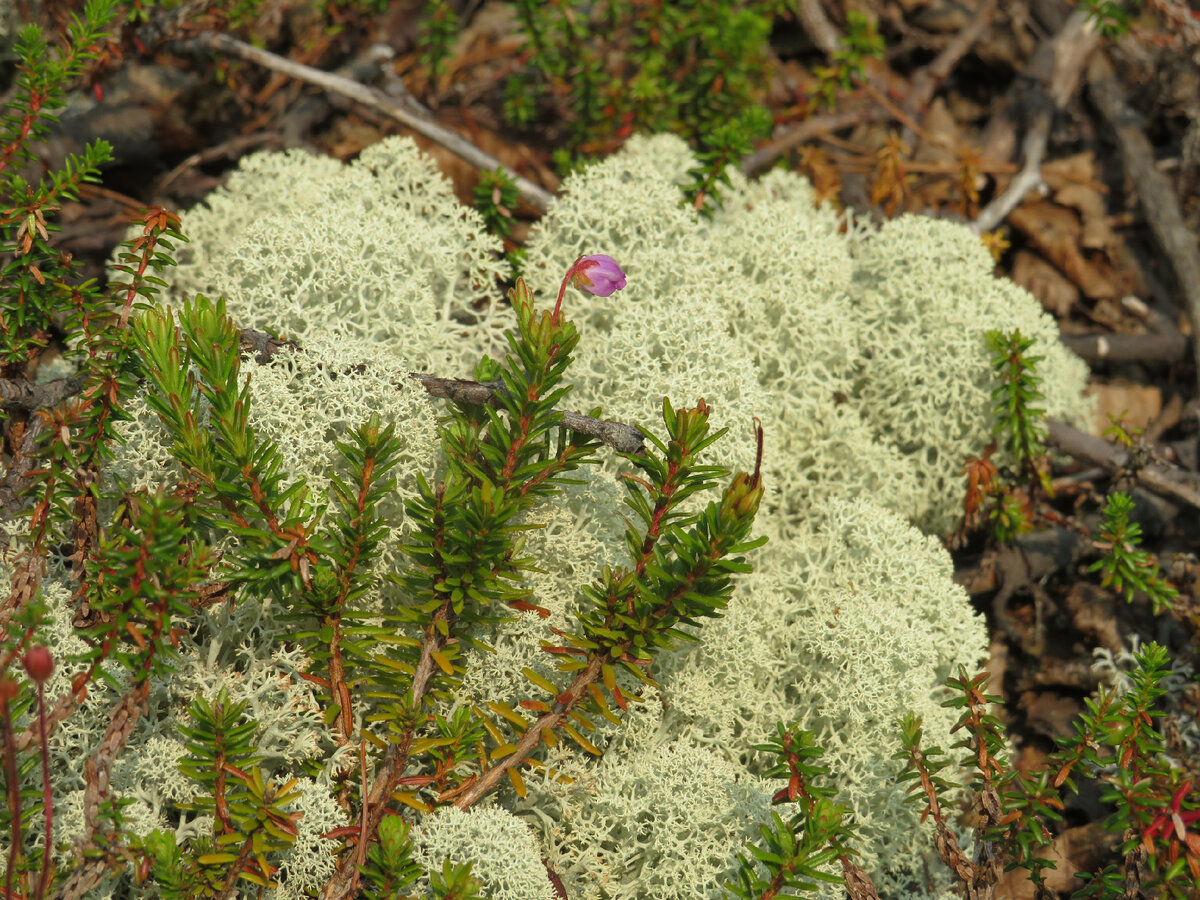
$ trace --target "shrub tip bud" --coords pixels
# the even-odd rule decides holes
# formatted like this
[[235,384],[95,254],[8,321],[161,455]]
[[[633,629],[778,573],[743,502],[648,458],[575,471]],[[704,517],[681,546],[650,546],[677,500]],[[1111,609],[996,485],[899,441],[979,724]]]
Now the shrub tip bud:
[[50,678],[54,669],[54,660],[49,650],[43,645],[35,645],[28,648],[22,660],[23,665],[32,680],[40,685]]

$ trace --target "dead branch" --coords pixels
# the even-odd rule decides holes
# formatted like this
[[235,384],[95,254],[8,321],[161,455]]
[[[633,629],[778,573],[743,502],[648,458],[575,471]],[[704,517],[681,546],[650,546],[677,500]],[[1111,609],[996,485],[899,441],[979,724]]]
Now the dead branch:
[[1143,132],[1140,117],[1127,107],[1123,91],[1106,56],[1098,53],[1092,60],[1088,73],[1089,96],[1115,133],[1126,171],[1133,183],[1143,209],[1146,223],[1166,256],[1186,301],[1188,312],[1194,327],[1200,327],[1200,254],[1196,247],[1196,238],[1185,222],[1177,197],[1168,179],[1157,169],[1153,149]]
[[1176,332],[1169,334],[1060,334],[1060,341],[1071,350],[1090,364],[1105,363],[1138,363],[1156,367],[1169,366],[1186,358],[1188,347],[1187,339],[1180,333]]
[[164,195],[174,182],[186,172],[208,162],[228,159],[237,160],[251,150],[255,150],[265,145],[269,145],[278,148],[282,147],[282,142],[278,135],[267,133],[258,133],[249,135],[241,135],[202,150],[188,157],[158,179],[155,188],[155,195]]
[[1006,188],[983,209],[971,227],[978,235],[993,230],[1018,206],[1029,191],[1042,185],[1041,168],[1054,118],[1066,105],[1077,89],[1084,66],[1100,39],[1085,12],[1077,11],[1067,18],[1060,31],[1040,45],[1019,78],[1001,103],[1001,111],[989,123],[983,135],[984,156],[1008,158],[1011,154],[1011,142],[1017,132],[1020,118],[1026,121],[1021,147],[1023,167]]
[[[29,417],[24,426],[24,432],[14,454],[7,472],[0,486],[0,522],[10,521],[17,513],[21,506],[21,495],[36,460],[36,447],[39,436],[46,427],[46,420],[41,416],[34,415]],[[0,531],[0,553],[7,548],[9,541],[8,533]]]
[[984,0],[979,6],[970,22],[959,31],[945,48],[930,63],[914,73],[911,90],[905,104],[906,109],[915,114],[924,109],[929,103],[937,89],[950,75],[961,60],[990,25],[998,4],[998,0]]
[[828,56],[832,56],[840,47],[841,39],[839,33],[826,14],[819,0],[798,0],[796,11],[799,19],[804,30],[818,48]]
[[31,412],[56,405],[64,399],[78,393],[82,388],[84,378],[81,374],[68,378],[58,379],[42,384],[16,380],[0,379],[0,409],[10,412],[16,410]]
[[347,98],[390,118],[446,148],[480,171],[494,171],[498,168],[513,179],[522,200],[539,213],[545,213],[554,196],[458,135],[433,121],[432,114],[419,115],[412,108],[415,100],[403,103],[372,87],[298,63],[222,34],[207,32],[188,42],[197,48],[233,55]]
[[[569,430],[598,440],[621,453],[639,454],[644,452],[644,434],[636,427],[612,420],[603,420],[570,411],[562,411],[563,419],[562,424]],[[483,383],[471,380],[445,378],[427,373],[407,373],[407,377],[417,380],[431,396],[466,405],[487,405],[493,408],[502,408],[500,396],[504,388],[498,383]],[[266,364],[276,353],[285,348],[294,351],[301,349],[295,342],[274,338],[268,334],[244,328],[239,334],[243,353],[253,353],[258,364]]]
[[1182,502],[1200,510],[1200,477],[1174,466],[1156,462],[1134,469],[1128,469],[1131,453],[1100,438],[1094,437],[1059,421],[1051,420],[1048,424],[1048,442],[1062,452],[1080,460],[1103,467],[1109,474],[1130,476],[1147,489],[1174,502]]
[[741,171],[748,176],[755,175],[768,167],[779,157],[800,144],[826,133],[833,132],[879,117],[883,112],[872,104],[858,103],[853,108],[839,113],[812,117],[793,126],[780,136],[766,143],[761,147],[741,160]]
[[1044,108],[1036,112],[1022,142],[1022,154],[1024,164],[1020,172],[1014,177],[1005,190],[984,207],[977,218],[969,227],[978,235],[995,229],[1019,206],[1030,191],[1045,189],[1041,171],[1054,113]]
[[[613,420],[602,420],[570,411],[563,411],[562,425],[569,430],[598,440],[621,453],[634,454],[644,453],[644,434],[636,427]],[[420,382],[430,395],[470,405],[487,405],[493,408],[502,408],[501,395],[504,389],[501,384],[441,378],[423,373],[410,373],[409,377]]]

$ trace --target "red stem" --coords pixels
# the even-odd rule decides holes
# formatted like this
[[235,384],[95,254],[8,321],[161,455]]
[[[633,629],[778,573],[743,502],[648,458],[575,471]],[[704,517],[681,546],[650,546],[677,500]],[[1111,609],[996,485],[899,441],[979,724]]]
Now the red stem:
[[13,897],[13,878],[22,845],[22,837],[20,831],[20,792],[11,716],[7,697],[0,685],[0,715],[4,736],[4,758],[5,776],[8,787],[8,801],[12,831],[8,862],[6,871],[5,898]]
[[576,273],[583,256],[579,256],[574,262],[568,270],[561,284],[556,303],[552,315],[552,320],[556,325],[559,320],[561,304],[564,298],[566,288],[571,279]]
[[38,713],[41,748],[43,787],[43,797],[45,816],[45,835],[42,866],[35,896],[36,900],[43,898],[50,881],[51,869],[51,862],[53,814],[53,801],[50,783],[44,692],[44,683],[38,682]]

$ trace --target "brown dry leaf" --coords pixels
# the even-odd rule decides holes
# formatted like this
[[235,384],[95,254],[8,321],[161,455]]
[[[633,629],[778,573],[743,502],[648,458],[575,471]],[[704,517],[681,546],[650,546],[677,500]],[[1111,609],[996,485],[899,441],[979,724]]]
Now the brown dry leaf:
[[1117,380],[1111,383],[1094,382],[1086,388],[1085,396],[1096,397],[1096,408],[1089,422],[1089,432],[1096,436],[1103,436],[1103,432],[1111,425],[1110,415],[1121,418],[1128,428],[1144,428],[1161,413],[1163,403],[1161,390],[1157,387],[1141,385]]
[[827,151],[821,145],[805,145],[798,150],[797,171],[809,179],[819,202],[830,201],[837,203],[840,194],[842,179],[837,167],[831,162]]
[[1086,249],[1102,251],[1111,259],[1120,244],[1120,240],[1112,228],[1111,221],[1105,211],[1104,196],[1108,189],[1097,177],[1095,158],[1091,152],[1083,152],[1076,155],[1055,160],[1045,165],[1042,170],[1043,178],[1052,191],[1054,202],[1077,211],[1082,222],[1082,234],[1080,238],[1080,246]]
[[1024,204],[1010,214],[1009,224],[1021,232],[1087,296],[1096,299],[1114,299],[1122,294],[1110,267],[1095,264],[1081,253],[1079,246],[1082,230],[1078,216],[1072,211],[1048,201],[1036,201]]
[[949,111],[944,100],[940,97],[933,100],[921,124],[921,140],[914,155],[915,160],[925,162],[952,162],[954,158],[954,148],[965,142],[961,130],[957,122]]
[[1119,299],[1103,299],[1096,302],[1086,313],[1087,317],[1096,325],[1116,333],[1135,332],[1142,330],[1140,320],[1135,320]]
[[[1119,844],[1120,835],[1106,833],[1101,822],[1094,822],[1086,825],[1068,828],[1058,835],[1050,846],[1039,849],[1038,854],[1056,863],[1056,868],[1043,871],[1047,887],[1053,893],[1070,892],[1083,886],[1072,874],[1079,871],[1093,872],[1104,863],[1106,855]],[[1003,874],[997,883],[994,896],[1008,900],[1032,900],[1036,893],[1027,870],[1018,868]]]
[[1075,732],[1072,723],[1083,709],[1080,699],[1049,689],[1024,691],[1020,696],[1020,706],[1025,715],[1028,726],[1044,735],[1063,741],[1073,736]]
[[1082,231],[1079,244],[1086,249],[1103,251],[1106,255],[1119,243],[1119,239],[1111,227],[1104,209],[1103,197],[1098,191],[1084,184],[1071,184],[1054,193],[1054,198],[1057,203],[1075,210],[1082,218]]
[[963,144],[960,128],[940,97],[932,102],[921,124],[922,128],[920,139],[913,157],[914,161],[933,165],[944,169],[944,174],[939,173],[925,174],[920,177],[913,192],[914,206],[921,208],[940,209],[947,207],[959,208],[961,193],[955,183],[955,148]]
[[364,149],[382,140],[385,134],[380,126],[363,120],[353,114],[337,121],[325,136],[321,144],[326,153],[339,159],[345,161],[357,155]]
[[1107,191],[1104,185],[1097,177],[1095,159],[1092,152],[1086,151],[1074,155],[1055,159],[1044,163],[1041,169],[1043,179],[1051,190],[1057,191],[1071,184],[1082,184],[1091,187],[1101,193]]
[[1061,272],[1038,255],[1027,250],[1020,250],[1015,256],[1010,277],[1015,282],[1030,291],[1047,311],[1059,317],[1066,317],[1079,298],[1079,290]]

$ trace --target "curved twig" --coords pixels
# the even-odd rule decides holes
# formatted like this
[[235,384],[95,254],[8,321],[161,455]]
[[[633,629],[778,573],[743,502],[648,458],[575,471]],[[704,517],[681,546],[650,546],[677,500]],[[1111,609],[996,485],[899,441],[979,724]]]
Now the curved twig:
[[1077,11],[1069,16],[1059,31],[1041,44],[1030,59],[1019,79],[1001,104],[1001,112],[994,117],[985,130],[983,140],[985,156],[1008,156],[1008,133],[1017,132],[1017,120],[1023,113],[1029,116],[1022,142],[1023,168],[1004,190],[984,208],[970,228],[978,234],[993,230],[1015,209],[1030,190],[1042,185],[1041,167],[1055,114],[1065,106],[1077,89],[1084,67],[1099,42],[1099,36],[1085,12]]
[[411,108],[415,102],[410,98],[407,104],[401,103],[381,91],[340,76],[298,63],[222,34],[207,32],[189,42],[200,48],[235,56],[348,98],[394,120],[446,148],[480,171],[501,170],[512,179],[522,200],[539,213],[545,213],[553,199],[553,195],[463,138],[433,121],[431,115],[420,115]]
[[1135,187],[1147,225],[1167,258],[1186,303],[1193,326],[1200,325],[1200,254],[1197,250],[1195,235],[1185,222],[1176,193],[1166,176],[1157,168],[1153,149],[1142,128],[1140,118],[1126,105],[1124,93],[1116,79],[1108,59],[1101,53],[1092,58],[1088,73],[1089,96],[1115,133],[1125,168]]
[[1200,477],[1176,467],[1155,462],[1130,470],[1130,453],[1104,440],[1082,432],[1060,421],[1052,420],[1048,424],[1048,441],[1059,450],[1081,460],[1100,466],[1111,474],[1125,474],[1137,480],[1143,487],[1172,501],[1185,503],[1200,510]]

